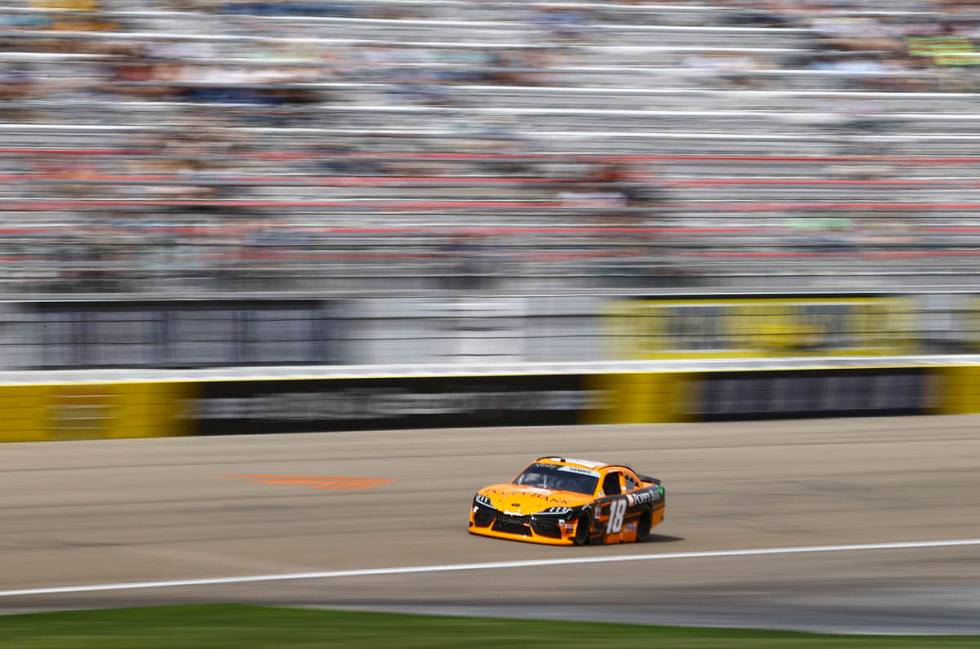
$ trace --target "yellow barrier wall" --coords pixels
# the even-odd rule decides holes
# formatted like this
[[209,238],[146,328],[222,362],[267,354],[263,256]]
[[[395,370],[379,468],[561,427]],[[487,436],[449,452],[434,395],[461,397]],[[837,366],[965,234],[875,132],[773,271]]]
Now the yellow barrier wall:
[[0,385],[0,442],[176,436],[188,433],[188,421],[183,410],[188,397],[198,387],[192,383],[99,383],[40,385]]
[[658,423],[686,421],[689,417],[691,401],[694,397],[692,375],[687,373],[669,372],[639,372],[635,373],[623,373],[601,374],[589,377],[588,388],[603,391],[607,398],[602,408],[585,414],[586,423],[611,424]]
[[942,383],[941,388],[940,411],[944,414],[961,414],[980,413],[980,366],[958,366],[941,368]]

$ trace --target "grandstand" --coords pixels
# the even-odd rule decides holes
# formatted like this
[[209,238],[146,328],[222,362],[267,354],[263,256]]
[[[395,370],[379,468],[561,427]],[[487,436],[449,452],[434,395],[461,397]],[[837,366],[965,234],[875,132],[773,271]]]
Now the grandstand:
[[980,275],[980,189],[975,36],[980,28],[980,3],[899,1],[883,9],[868,2],[473,2],[461,0],[171,0],[40,0],[0,8],[0,132],[3,292],[168,292],[211,291],[385,292],[460,288],[517,291],[693,287],[881,288],[971,286]]

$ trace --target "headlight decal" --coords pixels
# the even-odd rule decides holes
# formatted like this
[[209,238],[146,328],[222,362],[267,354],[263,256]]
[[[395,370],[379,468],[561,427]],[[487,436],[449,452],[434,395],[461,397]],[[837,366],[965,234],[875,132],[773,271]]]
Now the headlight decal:
[[572,508],[566,507],[552,507],[537,513],[540,515],[559,515],[564,516],[569,514],[572,512]]

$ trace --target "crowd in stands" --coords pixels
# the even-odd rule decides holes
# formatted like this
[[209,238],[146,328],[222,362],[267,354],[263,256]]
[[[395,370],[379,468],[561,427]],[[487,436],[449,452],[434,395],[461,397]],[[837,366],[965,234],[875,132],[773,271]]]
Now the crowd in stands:
[[[980,64],[980,52],[973,45],[980,33],[980,6],[977,2],[929,1],[884,6],[862,0],[808,1],[789,0],[763,3],[724,2],[719,4],[742,8],[727,19],[731,24],[802,28],[809,32],[810,47],[796,55],[781,59],[782,66],[805,70],[887,74],[885,78],[861,77],[850,80],[845,87],[900,91],[925,90],[974,90],[978,80],[971,67]],[[915,73],[956,70],[953,76],[922,77]]]
[[980,0],[897,0],[886,7],[868,0],[541,1],[413,0],[35,0],[0,7],[0,257],[6,290],[190,290],[203,287],[316,290],[449,286],[657,286],[785,277],[889,276],[975,273],[980,204],[975,102],[980,69]]

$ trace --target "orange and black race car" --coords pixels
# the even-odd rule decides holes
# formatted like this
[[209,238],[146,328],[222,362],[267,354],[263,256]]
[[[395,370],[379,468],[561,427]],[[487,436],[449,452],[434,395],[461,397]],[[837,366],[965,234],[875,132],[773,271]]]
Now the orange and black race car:
[[511,482],[492,485],[481,489],[474,497],[469,516],[469,533],[505,539],[559,545],[610,544],[645,540],[649,536],[651,529],[663,521],[665,512],[665,490],[660,480],[637,474],[629,467],[561,457],[542,457],[530,465]]

